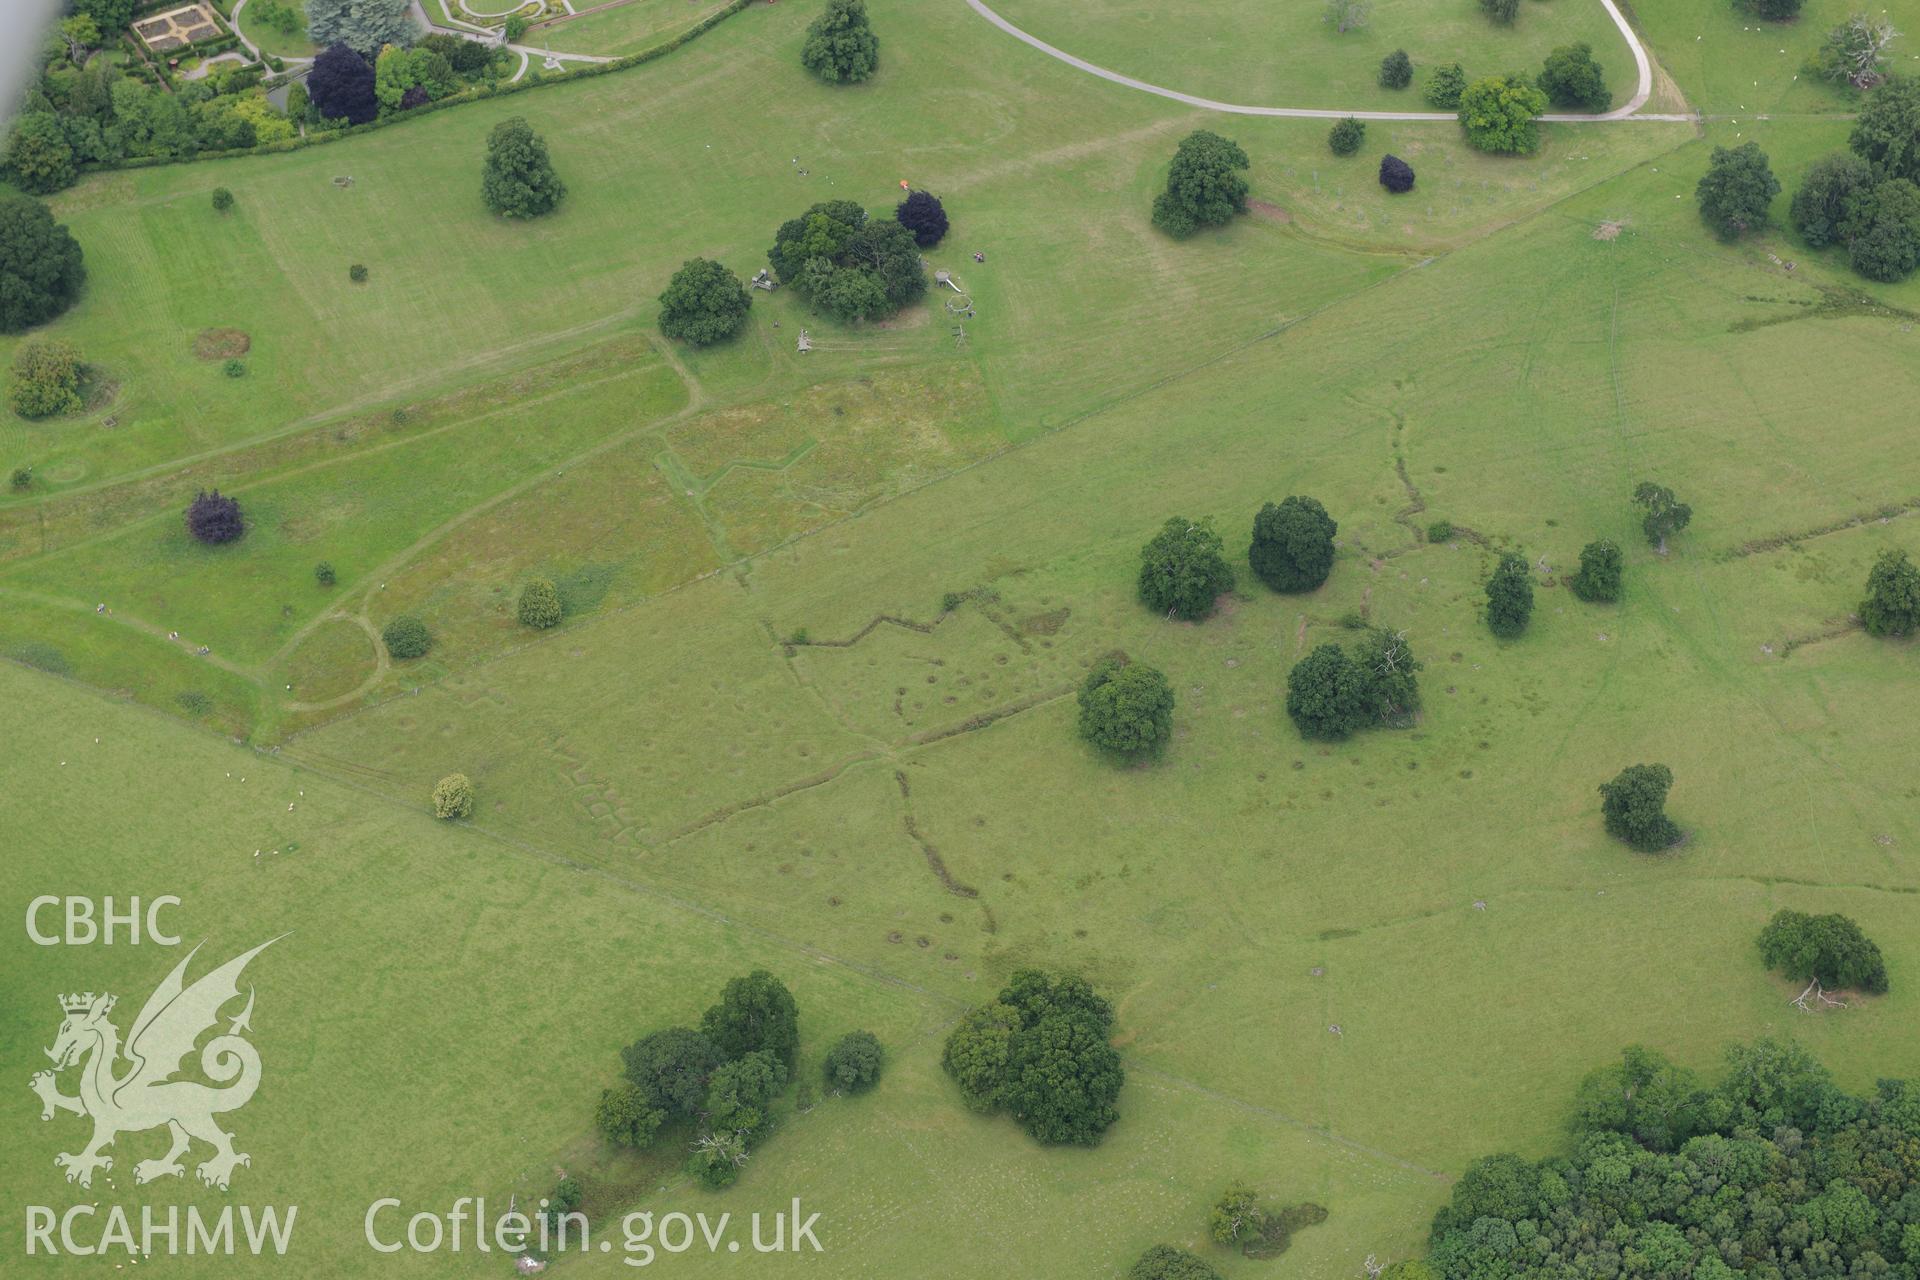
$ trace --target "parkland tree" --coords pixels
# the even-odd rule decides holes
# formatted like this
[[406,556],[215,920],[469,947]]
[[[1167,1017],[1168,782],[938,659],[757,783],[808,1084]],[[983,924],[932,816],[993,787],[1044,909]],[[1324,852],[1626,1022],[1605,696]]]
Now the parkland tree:
[[1379,84],[1383,87],[1396,90],[1405,88],[1411,83],[1413,76],[1413,66],[1409,56],[1404,49],[1396,49],[1382,60],[1378,73]]
[[216,489],[210,492],[201,490],[185,510],[185,521],[189,532],[196,540],[209,545],[225,544],[238,540],[246,529],[237,499],[223,495]]
[[1908,636],[1920,629],[1920,569],[1913,564],[1904,550],[1888,549],[1880,553],[1868,576],[1866,597],[1860,604],[1858,612],[1868,633],[1875,636]]
[[1529,155],[1539,147],[1538,119],[1549,103],[1546,94],[1522,77],[1494,75],[1473,81],[1463,90],[1459,101],[1458,116],[1469,145],[1482,152]]
[[1605,84],[1602,68],[1593,58],[1591,46],[1582,42],[1573,45],[1557,47],[1550,52],[1537,82],[1540,89],[1546,93],[1552,105],[1575,110],[1603,112],[1611,105],[1611,94]]
[[1844,240],[1847,224],[1855,216],[1856,202],[1872,188],[1875,181],[1871,164],[1851,152],[1836,152],[1817,160],[1809,170],[1790,204],[1789,220],[1810,247],[1819,248]]
[[1580,567],[1568,584],[1579,599],[1590,602],[1613,602],[1619,599],[1624,569],[1624,558],[1620,547],[1610,539],[1600,539],[1585,545],[1580,554]]
[[1256,515],[1249,552],[1250,565],[1256,577],[1277,592],[1296,593],[1316,590],[1328,579],[1335,557],[1334,539],[1338,526],[1317,499],[1293,494],[1277,504],[1266,503]]
[[1119,1116],[1115,1103],[1125,1077],[1112,1043],[1113,1008],[1080,978],[1029,970],[1016,971],[995,1001],[971,1011],[948,1037],[942,1062],[972,1108],[979,1110],[1005,1109],[1040,1143],[1093,1145]]
[[1771,170],[1766,156],[1755,142],[1749,141],[1731,149],[1716,146],[1711,153],[1708,171],[1697,184],[1696,193],[1701,217],[1722,239],[1731,240],[1765,225],[1772,200],[1782,189]]
[[767,970],[756,970],[746,976],[728,981],[719,1002],[704,1012],[701,1031],[726,1058],[732,1059],[763,1050],[770,1051],[790,1076],[796,1062],[798,1046],[797,1007],[790,990]]
[[1085,679],[1078,696],[1080,736],[1095,747],[1122,756],[1134,757],[1156,753],[1171,737],[1174,692],[1163,674],[1155,668],[1129,661],[1121,654],[1099,660]]
[[523,117],[515,116],[497,123],[488,135],[486,160],[483,167],[482,196],[488,208],[497,215],[514,218],[536,217],[554,210],[566,193],[566,185],[555,173],[545,141]]
[[1665,764],[1636,764],[1625,769],[1613,779],[1601,785],[1603,819],[1606,831],[1640,852],[1660,852],[1670,848],[1680,840],[1681,832],[1663,809],[1674,778]]
[[842,1093],[860,1093],[869,1090],[877,1083],[884,1064],[884,1052],[878,1039],[870,1031],[856,1030],[846,1033],[830,1047],[823,1062],[823,1072],[829,1087]]
[[827,0],[826,7],[808,28],[802,50],[802,66],[827,83],[857,83],[868,79],[877,69],[879,42],[872,30],[864,0]]
[[1241,173],[1251,166],[1246,153],[1235,143],[1206,129],[1189,134],[1179,145],[1169,173],[1167,188],[1154,202],[1152,220],[1154,225],[1175,238],[1189,236],[1199,229],[1224,225],[1246,210],[1249,187]]
[[1290,670],[1287,680],[1286,710],[1304,739],[1333,741],[1343,739],[1368,724],[1371,700],[1366,673],[1339,645],[1320,644]]
[[885,318],[924,294],[928,283],[913,233],[895,219],[870,220],[865,209],[853,201],[835,200],[815,204],[803,214],[782,224],[767,256],[775,274],[818,308],[845,322]]
[[697,346],[706,346],[735,336],[745,324],[751,305],[751,294],[739,277],[719,262],[697,257],[683,263],[659,298],[661,309],[659,325],[663,334]]
[[1869,95],[1857,118],[1849,139],[1850,148],[1870,164],[1879,179],[1901,178],[1920,183],[1920,76],[1897,75],[1889,77]]
[[1415,172],[1408,162],[1392,153],[1382,157],[1377,180],[1391,194],[1402,194],[1411,190],[1415,184]]
[[1879,995],[1888,989],[1886,967],[1880,950],[1850,918],[1837,914],[1811,915],[1783,908],[1774,915],[1757,940],[1767,967],[1795,981],[1815,982],[1827,989],[1856,989]]
[[1234,576],[1224,557],[1222,541],[1207,519],[1197,522],[1173,516],[1142,550],[1138,587],[1141,600],[1152,610],[1191,622],[1211,614],[1216,597],[1234,588]]
[[0,332],[15,333],[51,319],[65,311],[77,297],[86,276],[81,248],[64,225],[55,222],[46,204],[23,195],[0,195]]
[[926,191],[914,190],[896,206],[895,219],[912,234],[918,247],[927,248],[937,245],[945,236],[949,228],[949,221],[939,198]]
[[1504,639],[1517,637],[1524,632],[1529,622],[1534,605],[1533,589],[1528,562],[1516,553],[1504,552],[1485,586],[1487,623],[1494,634]]
[[1636,487],[1632,501],[1644,510],[1642,528],[1650,544],[1654,545],[1660,554],[1666,554],[1668,537],[1684,530],[1691,521],[1691,506],[1680,501],[1671,489],[1646,480]]

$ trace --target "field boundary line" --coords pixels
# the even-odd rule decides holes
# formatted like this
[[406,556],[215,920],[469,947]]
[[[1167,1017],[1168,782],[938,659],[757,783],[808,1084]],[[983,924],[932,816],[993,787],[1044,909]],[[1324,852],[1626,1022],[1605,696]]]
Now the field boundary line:
[[[1082,71],[1125,87],[1210,111],[1251,116],[1338,120],[1350,117],[1363,120],[1414,122],[1457,122],[1457,113],[1380,111],[1258,106],[1223,102],[1164,87],[1105,68],[1060,49],[1019,28],[980,0],[965,0],[969,7],[997,28],[1046,55]],[[1613,0],[1599,0],[1633,54],[1637,75],[1636,90],[1624,106],[1600,114],[1545,114],[1539,119],[1554,123],[1582,123],[1636,121],[1693,123],[1703,118],[1696,114],[1664,113],[1640,113],[1653,92],[1652,61],[1637,33]]]

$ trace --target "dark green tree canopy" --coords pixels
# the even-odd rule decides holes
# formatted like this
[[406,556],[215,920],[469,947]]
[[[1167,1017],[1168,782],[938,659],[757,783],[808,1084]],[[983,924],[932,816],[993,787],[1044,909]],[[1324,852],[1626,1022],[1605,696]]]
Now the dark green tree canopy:
[[697,257],[684,262],[659,298],[661,306],[660,327],[664,334],[698,347],[734,337],[745,324],[751,305],[751,294],[739,277],[719,262]]
[[46,204],[23,195],[0,195],[0,332],[15,333],[51,319],[65,311],[77,297],[85,278],[82,250],[63,224],[56,223]]
[[1157,752],[1171,737],[1174,694],[1164,675],[1155,668],[1127,661],[1123,654],[1099,660],[1090,671],[1079,693],[1079,735],[1097,748],[1129,757]]
[[1583,1079],[1576,1094],[1572,1130],[1579,1135],[1601,1132],[1623,1133],[1650,1151],[1671,1152],[1723,1120],[1728,1109],[1724,1102],[1713,1099],[1697,1074],[1639,1045],[1625,1049],[1620,1063],[1597,1069]]
[[1886,967],[1880,950],[1849,917],[1837,914],[1811,915],[1783,908],[1775,914],[1757,940],[1767,967],[1795,981],[1816,981],[1827,989],[1857,989],[1879,995],[1888,989]]
[[837,200],[813,205],[806,213],[781,225],[768,256],[776,275],[828,314],[847,322],[887,317],[925,292],[927,281],[913,233],[895,219],[870,220],[864,209],[852,201]]
[[1463,89],[1459,102],[1458,116],[1469,144],[1479,151],[1509,154],[1529,154],[1538,149],[1539,137],[1537,119],[1548,107],[1547,95],[1522,75],[1496,76],[1474,80]]
[[1867,594],[1857,610],[1868,633],[1877,636],[1908,636],[1920,630],[1920,569],[1913,564],[1903,549],[1888,549],[1880,553],[1868,575]]
[[1170,169],[1167,188],[1154,202],[1152,224],[1174,237],[1184,237],[1204,228],[1226,225],[1235,215],[1246,211],[1249,185],[1241,173],[1251,167],[1249,157],[1236,143],[1206,129],[1189,134],[1179,145]]
[[1671,489],[1645,480],[1636,487],[1632,501],[1645,511],[1642,527],[1648,541],[1664,554],[1667,538],[1686,528],[1691,518],[1691,506],[1679,500]]
[[595,1127],[613,1145],[643,1148],[651,1144],[667,1117],[665,1111],[656,1106],[645,1090],[629,1081],[623,1081],[604,1091],[595,1109]]
[[1735,148],[1714,147],[1710,157],[1709,168],[1697,184],[1696,193],[1702,220],[1722,238],[1730,240],[1766,225],[1771,200],[1782,190],[1771,170],[1766,155],[1755,142],[1749,141]]
[[1320,644],[1288,672],[1286,710],[1303,737],[1312,740],[1338,740],[1371,725],[1403,727],[1414,722],[1420,703],[1416,674],[1424,667],[1415,657],[1403,633],[1377,627],[1369,629],[1350,654],[1336,644]]
[[563,620],[564,610],[557,588],[550,578],[533,578],[524,585],[516,606],[517,617],[522,624],[541,630],[553,628]]
[[1041,1143],[1093,1145],[1118,1116],[1115,1103],[1125,1076],[1111,1042],[1113,1008],[1081,979],[1031,970],[1017,971],[995,1001],[970,1013],[949,1037],[942,1061],[976,1109],[1004,1108]]
[[1804,0],[1734,0],[1734,8],[1764,20],[1780,22],[1790,21],[1798,16]]
[[771,1050],[758,1050],[721,1064],[710,1074],[704,1108],[708,1126],[715,1132],[742,1135],[751,1140],[762,1136],[769,1126],[771,1103],[787,1080],[787,1069]]
[[1681,831],[1665,813],[1664,806],[1674,776],[1665,764],[1634,764],[1600,787],[1603,798],[1602,811],[1606,831],[1641,852],[1661,852],[1670,848],[1681,839]]
[[482,197],[491,212],[506,217],[536,217],[554,210],[566,193],[565,183],[556,175],[544,140],[522,116],[499,121],[489,133],[482,185]]
[[798,282],[809,260],[817,258],[836,260],[841,258],[854,232],[868,221],[867,211],[856,202],[848,200],[834,200],[815,204],[801,215],[782,224],[767,257],[774,273],[782,283],[791,285]]
[[1382,87],[1396,90],[1405,88],[1410,84],[1413,77],[1413,65],[1409,56],[1404,49],[1397,49],[1387,55],[1381,62],[1378,74],[1378,81]]
[[1842,227],[1848,220],[1856,199],[1875,183],[1871,166],[1864,160],[1849,152],[1834,152],[1818,160],[1810,168],[1790,204],[1789,221],[1812,248],[1819,248],[1842,240]]
[[878,1082],[884,1062],[884,1053],[878,1038],[866,1030],[855,1030],[845,1034],[831,1046],[823,1061],[823,1070],[828,1087],[847,1093],[861,1093],[870,1089]]
[[1635,1100],[1589,1114],[1569,1153],[1532,1161],[1506,1154],[1471,1164],[1432,1226],[1430,1267],[1445,1280],[1610,1276],[1626,1280],[1811,1280],[1815,1277],[1905,1277],[1920,1259],[1920,1233],[1912,1228],[1920,1187],[1911,1151],[1920,1137],[1920,1092],[1910,1080],[1883,1080],[1866,1096],[1847,1095],[1803,1047],[1767,1040],[1729,1050],[1725,1078],[1711,1085],[1643,1050],[1614,1084],[1641,1079],[1655,1095],[1647,1107]]
[[1369,723],[1371,701],[1366,674],[1339,645],[1322,643],[1291,669],[1287,681],[1286,711],[1304,738],[1320,740],[1340,740]]
[[704,1013],[701,1030],[726,1059],[733,1060],[764,1049],[771,1052],[790,1076],[798,1054],[797,1006],[791,993],[781,981],[764,969],[728,981],[719,1002]]
[[1329,578],[1335,556],[1334,539],[1338,526],[1318,500],[1308,496],[1292,495],[1278,504],[1266,503],[1256,515],[1248,559],[1255,576],[1275,591],[1294,593],[1316,590]]
[[1194,522],[1175,516],[1167,521],[1160,533],[1142,548],[1139,596],[1149,608],[1190,622],[1211,614],[1217,597],[1233,588],[1234,576],[1224,557],[1222,541],[1208,520]]
[[1220,1272],[1205,1260],[1187,1250],[1166,1244],[1158,1244],[1147,1249],[1128,1271],[1125,1280],[1223,1280]]
[[949,221],[941,201],[930,192],[914,190],[896,206],[895,219],[913,234],[916,245],[922,248],[934,247],[943,239],[949,228]]
[[1366,132],[1366,124],[1354,117],[1349,116],[1338,121],[1331,127],[1328,137],[1329,148],[1336,155],[1345,156],[1353,154],[1359,150],[1364,143]]
[[1021,1025],[1018,1010],[996,1001],[975,1008],[964,1015],[949,1036],[943,1048],[942,1063],[944,1069],[960,1088],[964,1102],[971,1109],[984,1112],[995,1109],[1005,1079],[1012,1038]]
[[698,1113],[706,1098],[708,1079],[725,1057],[706,1035],[687,1027],[672,1027],[648,1034],[622,1050],[625,1077],[670,1118],[686,1118]]
[[1513,638],[1523,633],[1528,625],[1534,605],[1533,586],[1528,563],[1523,557],[1511,552],[1502,554],[1486,584],[1486,618],[1490,629],[1500,638]]
[[1427,77],[1424,92],[1425,99],[1429,105],[1439,110],[1457,110],[1468,81],[1463,68],[1458,62],[1433,69]]
[[1870,164],[1879,178],[1901,178],[1920,183],[1920,77],[1893,74],[1868,95],[1849,138],[1850,148]]
[[866,80],[877,70],[879,41],[872,31],[864,0],[828,0],[825,9],[808,28],[802,51],[802,66],[828,83],[856,83]]
[[1591,46],[1582,42],[1571,45],[1557,47],[1550,52],[1538,81],[1539,88],[1546,93],[1551,104],[1567,109],[1603,112],[1611,105],[1611,94],[1605,84],[1602,68],[1593,58]]
[[1580,554],[1580,568],[1570,580],[1570,587],[1579,599],[1590,602],[1613,602],[1618,600],[1622,585],[1624,566],[1624,556],[1619,546],[1609,539],[1600,539],[1585,545]]
[[1902,177],[1883,180],[1851,197],[1842,234],[1847,241],[1850,261],[1855,270],[1872,280],[1891,283],[1906,278],[1920,263],[1920,187]]
[[60,116],[49,110],[22,113],[13,122],[0,168],[14,185],[32,194],[51,194],[71,185],[78,175],[75,153]]
[[1400,727],[1412,724],[1420,706],[1417,675],[1424,665],[1415,658],[1404,633],[1373,626],[1354,647],[1353,660],[1361,675],[1366,692],[1366,716],[1369,723]]
[[414,615],[402,614],[393,618],[382,630],[382,640],[391,657],[402,660],[408,660],[424,656],[432,648],[432,636],[424,622]]

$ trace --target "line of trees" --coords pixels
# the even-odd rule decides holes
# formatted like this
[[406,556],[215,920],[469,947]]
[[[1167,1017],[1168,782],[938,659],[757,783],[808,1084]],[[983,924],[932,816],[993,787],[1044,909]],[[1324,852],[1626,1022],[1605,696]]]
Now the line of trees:
[[1920,77],[1891,75],[1868,95],[1849,137],[1849,151],[1831,153],[1810,167],[1788,209],[1791,223],[1812,248],[1843,247],[1854,270],[1873,281],[1890,282],[1904,279],[1920,266]]

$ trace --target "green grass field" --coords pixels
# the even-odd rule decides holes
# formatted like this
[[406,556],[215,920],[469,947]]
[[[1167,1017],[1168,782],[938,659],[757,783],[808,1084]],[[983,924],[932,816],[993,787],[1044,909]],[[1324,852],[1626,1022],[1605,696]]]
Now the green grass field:
[[[1531,159],[1478,156],[1445,124],[1374,124],[1358,157],[1334,159],[1318,121],[1215,117],[1093,78],[1016,43],[961,5],[874,0],[883,70],[864,87],[823,87],[797,66],[811,3],[752,7],[647,67],[466,106],[291,154],[94,175],[53,203],[87,251],[87,294],[46,332],[75,340],[114,386],[111,400],[51,423],[0,417],[0,465],[34,468],[31,491],[0,493],[0,816],[8,896],[178,894],[180,931],[221,958],[290,929],[250,970],[267,1085],[232,1124],[256,1159],[228,1192],[129,1183],[156,1135],[127,1139],[111,1187],[69,1188],[51,1162],[82,1122],[41,1123],[25,1086],[58,1026],[57,992],[109,988],[134,1005],[179,957],[162,947],[46,948],[8,932],[0,1068],[18,1092],[0,1127],[8,1204],[300,1204],[300,1275],[502,1275],[501,1258],[373,1254],[360,1219],[378,1195],[442,1210],[461,1194],[525,1200],[578,1173],[596,1225],[628,1212],[819,1210],[825,1258],[673,1257],[675,1271],[948,1276],[986,1246],[997,1275],[1111,1277],[1159,1240],[1198,1248],[1227,1276],[1352,1280],[1365,1260],[1417,1256],[1454,1176],[1478,1154],[1556,1150],[1578,1078],[1634,1041],[1707,1069],[1732,1040],[1800,1038],[1851,1088],[1920,1071],[1915,644],[1867,638],[1849,619],[1880,549],[1920,550],[1920,472],[1907,460],[1920,377],[1920,282],[1872,288],[1780,227],[1726,246],[1699,225],[1692,194],[1711,146],[1758,138],[1786,185],[1847,135],[1844,97],[1788,78],[1748,110],[1736,81],[1801,58],[1838,11],[1818,3],[1764,55],[1720,6],[1640,13],[1668,97],[1726,119],[1552,126]],[[1487,69],[1535,64],[1552,43],[1591,38],[1623,98],[1630,60],[1596,4],[1528,0],[1513,32],[1490,31],[1469,3],[1379,5],[1369,30],[1337,39],[1300,10],[1004,1],[1007,18],[1089,60],[1186,91],[1274,105],[1392,107],[1372,71],[1387,48]],[[890,1054],[878,1091],[792,1111],[727,1193],[690,1185],[676,1150],[620,1156],[594,1136],[591,1108],[632,1038],[698,1014],[726,978],[764,965],[798,996],[806,1073],[842,1030],[870,1027]],[[977,314],[956,317],[940,293],[884,325],[838,327],[786,290],[760,295],[737,341],[695,352],[657,334],[655,297],[681,260],[704,254],[751,275],[781,221],[828,197],[889,209],[904,179],[944,197],[954,228],[928,260],[963,281]],[[1041,1149],[1008,1120],[969,1114],[938,1064],[947,1028],[1019,966],[1072,968],[1113,998],[1128,1077],[1119,1123],[1095,1149]],[[1424,668],[1418,726],[1327,746],[1302,742],[1283,712],[1287,670],[1357,616],[1404,629]],[[1848,913],[1885,950],[1893,990],[1842,1012],[1798,1013],[1752,940],[1779,907]],[[1072,690],[1114,648],[1163,668],[1178,697],[1172,746],[1153,764],[1120,769],[1077,742]],[[1231,135],[1251,154],[1254,210],[1224,230],[1173,243],[1147,223],[1172,147],[1199,126]],[[1206,623],[1167,622],[1136,601],[1137,549],[1170,514],[1214,519],[1243,580]],[[1333,577],[1309,596],[1272,595],[1243,569],[1253,512],[1291,492],[1317,495],[1341,525]],[[513,113],[545,132],[570,196],[531,225],[489,218],[476,190],[483,135]],[[1204,1242],[1207,1205],[1232,1179],[1330,1210],[1277,1261],[1251,1262]],[[1596,785],[1636,759],[1669,763],[1685,848],[1647,858],[1601,833]],[[1480,617],[1483,579],[1504,548],[1535,562],[1539,606],[1524,638],[1495,641]],[[1672,484],[1696,514],[1665,557],[1646,545],[1626,496],[1645,478]],[[1627,548],[1625,598],[1584,605],[1563,585],[1583,543],[1603,535]],[[241,500],[249,533],[214,551],[191,542],[180,512],[199,487]],[[516,593],[534,575],[557,582],[568,617],[542,634],[514,621]],[[389,661],[374,636],[402,612],[429,623],[432,653]],[[554,27],[666,24],[700,7],[644,1]],[[435,823],[428,794],[454,770],[478,787],[470,822]],[[245,333],[244,378],[194,352],[206,330]],[[1389,198],[1372,177],[1383,150],[1415,164],[1416,191]],[[626,1275],[618,1251],[565,1261],[559,1275]],[[211,1276],[220,1264],[182,1256],[151,1264]],[[98,1261],[30,1259],[63,1275]]]
[[[1243,105],[1430,111],[1421,95],[1426,70],[1458,62],[1472,77],[1515,69],[1535,70],[1552,47],[1584,41],[1592,47],[1619,102],[1633,91],[1631,53],[1599,3],[1528,0],[1511,28],[1490,23],[1472,0],[1389,0],[1373,5],[1365,26],[1341,34],[1323,19],[1323,4],[1268,5],[1237,0],[1222,4],[1197,0],[1152,4],[1132,0],[1007,0],[992,7],[1025,31],[1094,63],[1169,88]],[[1380,60],[1394,49],[1406,49],[1416,65],[1415,79],[1408,89],[1390,91],[1377,83]]]
[[724,6],[721,0],[628,0],[609,7],[587,4],[576,5],[578,16],[561,18],[535,28],[529,36],[533,45],[571,52],[623,57],[657,46],[699,23]]

